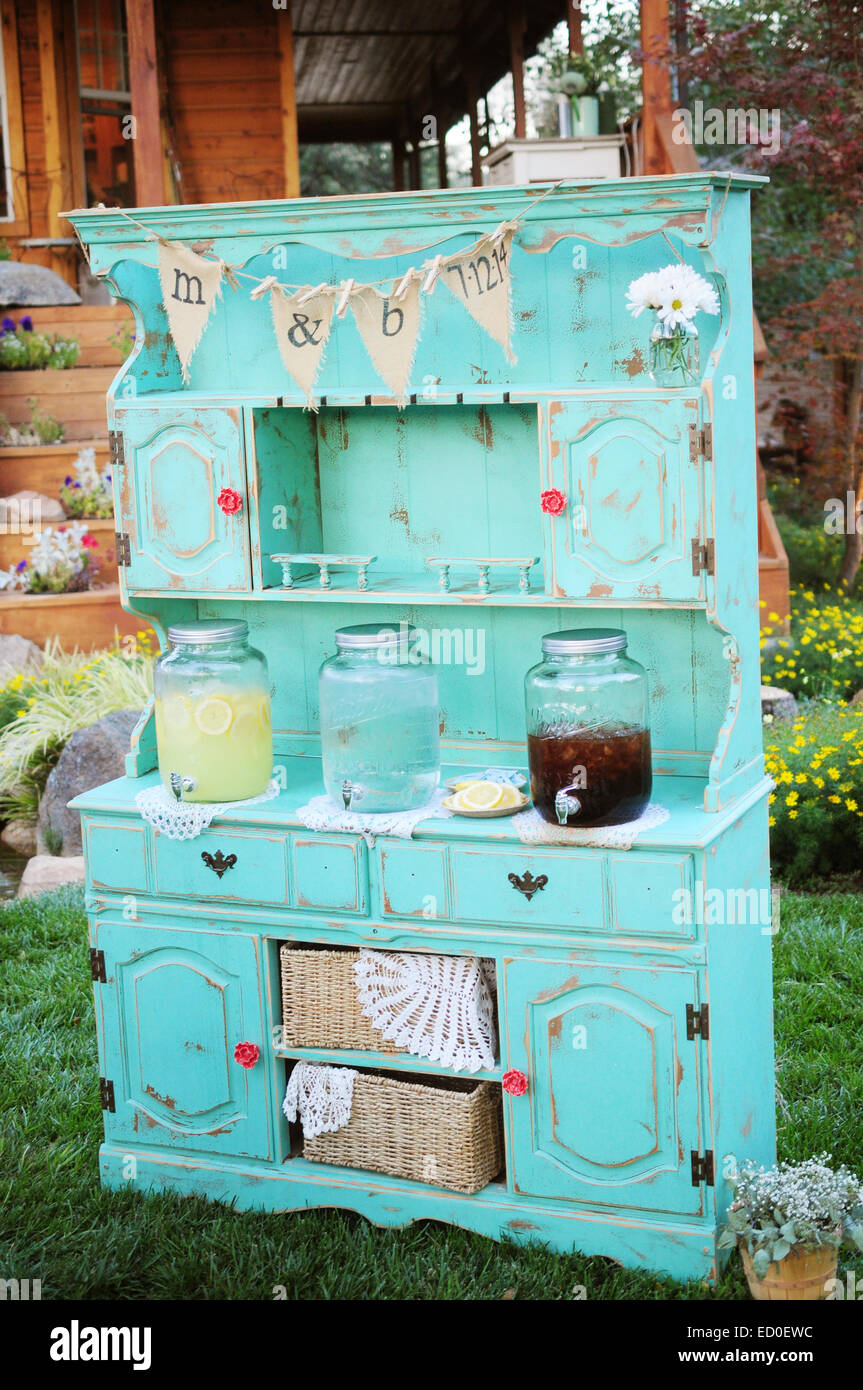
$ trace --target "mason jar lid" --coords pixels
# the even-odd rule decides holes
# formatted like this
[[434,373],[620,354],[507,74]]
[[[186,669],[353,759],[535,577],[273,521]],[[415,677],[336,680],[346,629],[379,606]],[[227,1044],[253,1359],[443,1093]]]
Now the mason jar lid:
[[370,649],[388,647],[408,641],[411,631],[406,624],[393,625],[376,623],[354,625],[336,630],[335,641],[338,649]]
[[549,633],[542,637],[541,644],[543,653],[551,655],[582,655],[611,653],[625,649],[627,645],[627,636],[623,630],[606,628],[582,628]]
[[171,645],[180,644],[209,645],[218,643],[246,641],[248,637],[248,623],[243,620],[195,620],[170,626],[168,630],[168,638]]

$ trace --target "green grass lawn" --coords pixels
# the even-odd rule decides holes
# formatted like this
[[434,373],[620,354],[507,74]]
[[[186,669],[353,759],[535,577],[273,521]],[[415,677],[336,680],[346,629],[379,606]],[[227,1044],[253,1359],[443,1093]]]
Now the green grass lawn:
[[[376,1300],[569,1299],[580,1284],[590,1299],[738,1299],[748,1297],[736,1254],[717,1288],[678,1284],[619,1268],[607,1259],[555,1255],[542,1248],[503,1244],[427,1221],[400,1231],[378,1230],[352,1214],[328,1211],[285,1215],[241,1213],[199,1200],[100,1191],[96,1157],[103,1130],[81,891],[62,891],[0,909],[0,1094],[4,1111],[0,1136],[0,1277],[41,1278],[43,1299],[271,1299],[275,1285],[284,1285],[288,1298]],[[777,1102],[781,1156],[797,1160],[823,1148],[859,1170],[863,1156],[863,897],[851,893],[820,896],[786,895],[782,901],[782,927],[776,941]],[[863,1259],[841,1264],[863,1278]]]

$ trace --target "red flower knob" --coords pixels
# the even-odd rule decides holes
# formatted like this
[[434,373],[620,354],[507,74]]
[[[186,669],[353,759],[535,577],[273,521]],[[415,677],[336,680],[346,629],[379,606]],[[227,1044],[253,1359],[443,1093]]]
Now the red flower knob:
[[502,1087],[505,1092],[516,1097],[520,1097],[526,1093],[528,1088],[528,1080],[526,1075],[522,1072],[518,1070],[509,1070],[504,1075],[502,1079]]
[[217,499],[217,504],[226,515],[232,515],[238,513],[242,508],[243,504],[243,500],[240,494],[235,490],[228,488],[223,488],[220,492]]
[[260,1054],[260,1050],[257,1044],[248,1041],[244,1041],[236,1044],[233,1055],[235,1061],[241,1066],[247,1069],[251,1069],[258,1061]]
[[554,516],[560,516],[566,507],[566,496],[556,488],[544,490],[541,494],[541,508],[544,513]]

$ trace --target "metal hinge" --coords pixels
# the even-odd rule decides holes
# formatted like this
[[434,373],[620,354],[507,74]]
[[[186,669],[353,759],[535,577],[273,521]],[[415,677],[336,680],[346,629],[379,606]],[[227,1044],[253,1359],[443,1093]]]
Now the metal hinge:
[[699,1186],[703,1181],[707,1186],[714,1186],[715,1167],[714,1162],[714,1155],[712,1150],[706,1150],[702,1158],[697,1151],[691,1150],[691,1181],[693,1187]]
[[713,457],[713,447],[712,424],[705,424],[700,430],[697,424],[692,424],[688,427],[689,433],[689,455],[690,461],[695,461],[702,456],[705,460],[712,461]]
[[89,953],[91,973],[94,982],[103,983],[107,981],[104,951],[96,948],[91,948]]
[[115,1113],[114,1085],[112,1080],[101,1077],[99,1077],[101,1108],[111,1113]]
[[694,1041],[697,1036],[706,1041],[709,1037],[709,1006],[705,1004],[696,1009],[694,1005],[686,1004],[686,1036],[688,1041]]
[[125,465],[125,444],[124,437],[121,431],[115,430],[109,430],[108,434],[109,450],[109,461],[112,467],[120,467]]
[[117,563],[119,567],[128,567],[131,562],[131,553],[130,538],[127,533],[115,532],[115,540]]
[[693,539],[691,544],[692,566],[692,574],[697,577],[702,571],[706,571],[709,575],[715,575],[715,538],[707,538],[703,544],[697,539]]

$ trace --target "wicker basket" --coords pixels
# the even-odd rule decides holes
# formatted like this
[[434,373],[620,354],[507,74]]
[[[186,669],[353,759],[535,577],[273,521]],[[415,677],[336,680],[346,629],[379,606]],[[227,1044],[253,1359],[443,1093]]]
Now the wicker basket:
[[389,1075],[358,1073],[355,1080],[350,1122],[339,1131],[303,1140],[303,1156],[316,1162],[386,1173],[465,1193],[474,1193],[488,1184],[503,1168],[501,1088],[494,1083],[438,1076],[401,1080]]
[[281,968],[283,1046],[368,1050],[393,1055],[403,1051],[384,1039],[382,1033],[360,1013],[354,968],[359,956],[359,950],[302,950],[286,944],[280,950]]

